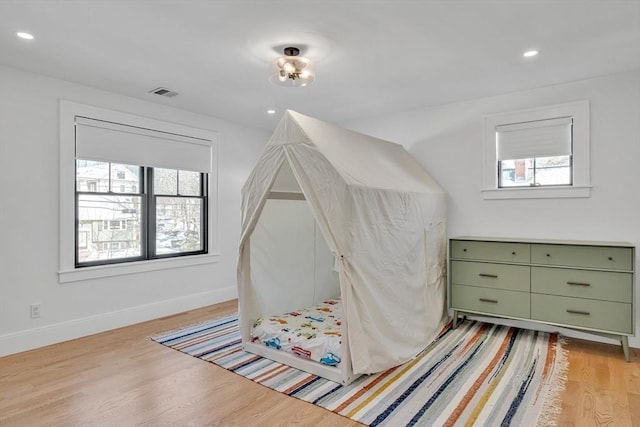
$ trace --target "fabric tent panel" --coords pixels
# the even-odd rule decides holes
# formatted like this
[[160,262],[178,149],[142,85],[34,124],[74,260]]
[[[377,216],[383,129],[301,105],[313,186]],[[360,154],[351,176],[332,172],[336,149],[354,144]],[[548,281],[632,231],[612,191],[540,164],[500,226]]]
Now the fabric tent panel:
[[442,188],[438,185],[434,179],[425,172],[423,167],[400,145],[344,129],[295,112],[289,112],[300,125],[310,140],[339,172],[348,185],[397,190],[411,192],[443,192]]
[[[348,279],[341,280],[343,303],[346,314],[354,373],[378,372],[407,361],[425,347],[439,330],[443,323],[445,294],[443,266],[438,269],[439,273],[435,286],[427,287],[427,259],[420,263],[418,253],[423,254],[425,233],[432,229],[441,229],[444,223],[446,196],[442,193],[431,195],[347,186],[315,147],[307,145],[286,145],[287,156],[309,202],[313,204],[316,218],[319,224],[324,224],[342,261],[340,274]],[[412,331],[413,336],[400,335],[394,325]],[[445,263],[442,250],[437,264]],[[412,301],[413,308],[407,311],[407,301]],[[403,287],[392,286],[399,281]],[[432,295],[434,287],[438,293]]]
[[314,237],[315,245],[315,279],[314,304],[320,303],[328,299],[332,299],[340,296],[340,285],[338,273],[334,268],[335,258],[329,249],[327,244],[321,231],[314,219],[315,229],[315,233]]
[[285,160],[284,152],[280,149],[271,149],[267,148],[257,162],[257,166],[252,171],[242,189],[241,220],[241,232],[238,253],[237,277],[240,306],[239,314],[240,320],[240,330],[243,341],[249,340],[251,322],[256,319],[256,314],[260,313],[260,308],[257,299],[253,293],[253,288],[251,278],[251,260],[250,237],[255,227],[271,187],[280,168]]
[[[348,265],[353,296],[349,310],[358,314],[355,319],[349,318],[348,324],[354,371],[360,373],[378,372],[407,361],[421,351],[436,335],[446,318],[445,302],[444,254],[443,246],[430,246],[442,240],[441,231],[444,227],[444,217],[436,218],[430,214],[430,205],[435,203],[429,199],[423,200],[411,195],[375,189],[359,189],[353,192],[354,200],[349,232],[351,247]],[[439,265],[436,277],[428,272],[433,269],[430,263]],[[420,229],[414,225],[421,223],[426,225]],[[445,202],[443,197],[434,204]],[[434,232],[437,239],[432,242]]]
[[299,125],[297,121],[292,119],[292,111],[286,110],[284,117],[277,126],[267,144],[267,147],[272,145],[295,144],[308,144],[310,141],[307,135]]
[[349,210],[348,188],[341,177],[327,160],[314,146],[306,145],[288,145],[283,147],[292,172],[298,181],[307,200],[312,207],[312,212],[325,239],[331,251],[337,256],[344,254],[348,245],[344,212]]
[[254,228],[262,208],[265,202],[276,177],[285,160],[285,153],[276,147],[274,148],[267,148],[257,163],[263,167],[254,167],[242,190],[241,223],[240,249],[247,240]]
[[292,172],[288,162],[284,162],[279,171],[276,177],[273,185],[270,192],[298,193],[302,192],[298,183],[295,177]]

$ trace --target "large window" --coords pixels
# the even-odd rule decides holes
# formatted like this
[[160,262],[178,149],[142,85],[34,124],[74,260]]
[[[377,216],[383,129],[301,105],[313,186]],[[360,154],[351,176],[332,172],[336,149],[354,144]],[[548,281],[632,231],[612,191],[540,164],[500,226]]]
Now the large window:
[[588,197],[590,193],[589,176],[589,110],[587,100],[571,103],[514,112],[497,114],[485,117],[484,154],[483,169],[484,179],[483,198],[489,199],[577,197]]
[[191,254],[207,253],[206,237],[207,223],[207,174],[199,172],[76,159],[76,266],[80,267]]
[[61,174],[60,227],[60,281],[64,282],[216,262],[218,258],[217,204],[217,135],[213,132],[61,100],[60,119],[61,138],[60,165]]

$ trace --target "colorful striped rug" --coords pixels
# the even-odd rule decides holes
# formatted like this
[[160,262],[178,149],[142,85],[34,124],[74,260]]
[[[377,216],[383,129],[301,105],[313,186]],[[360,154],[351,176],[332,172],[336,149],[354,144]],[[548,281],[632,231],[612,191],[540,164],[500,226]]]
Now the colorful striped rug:
[[361,377],[349,386],[342,386],[336,383],[243,351],[241,345],[237,316],[233,315],[153,337],[154,341],[220,366],[277,391],[312,403],[349,418],[370,426],[449,426],[460,425],[493,426],[517,426],[554,425],[554,420],[560,409],[558,396],[566,381],[567,357],[562,345],[563,339],[554,334],[471,321],[462,322],[455,331],[446,327],[433,343],[412,361],[382,373]]

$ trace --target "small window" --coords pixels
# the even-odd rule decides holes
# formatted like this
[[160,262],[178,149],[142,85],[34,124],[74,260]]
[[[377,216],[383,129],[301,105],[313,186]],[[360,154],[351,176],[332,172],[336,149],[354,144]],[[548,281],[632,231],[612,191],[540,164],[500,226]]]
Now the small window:
[[576,197],[588,197],[590,193],[589,176],[589,130],[588,119],[589,113],[587,100],[577,102],[510,113],[497,114],[485,118],[484,155],[483,169],[484,179],[483,198],[488,199]]
[[568,117],[496,126],[496,132],[498,187],[556,186],[561,185],[567,186],[572,184],[572,118]]

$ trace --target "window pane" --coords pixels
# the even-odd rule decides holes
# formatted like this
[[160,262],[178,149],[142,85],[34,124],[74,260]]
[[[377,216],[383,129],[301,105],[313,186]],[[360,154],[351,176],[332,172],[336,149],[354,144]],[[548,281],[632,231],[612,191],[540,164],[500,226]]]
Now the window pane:
[[536,183],[539,185],[569,185],[572,183],[571,178],[570,156],[559,156],[555,157],[535,158]]
[[140,167],[136,165],[132,165],[113,163],[111,165],[111,191],[115,193],[137,193],[139,188],[141,188],[140,181]]
[[76,190],[82,192],[109,192],[109,162],[102,162],[83,160],[76,160]]
[[78,253],[78,263],[121,258],[138,257],[142,255],[141,234],[141,197],[135,196],[78,195],[78,238],[83,247],[79,244]]
[[499,186],[502,187],[529,186],[533,183],[533,159],[520,159],[516,160],[504,160],[499,162],[499,167],[500,179]]
[[153,173],[154,175],[154,190],[155,194],[176,195],[178,194],[177,189],[177,177],[178,171],[174,169],[169,169],[155,168]]
[[571,167],[570,156],[555,156],[553,157],[547,157],[513,160],[504,160],[499,162],[499,187],[536,186],[571,185]]
[[186,171],[180,170],[179,173],[179,194],[185,196],[201,196],[201,173],[199,172]]
[[156,252],[158,255],[184,252],[203,251],[202,231],[203,219],[202,199],[196,198],[156,197]]

